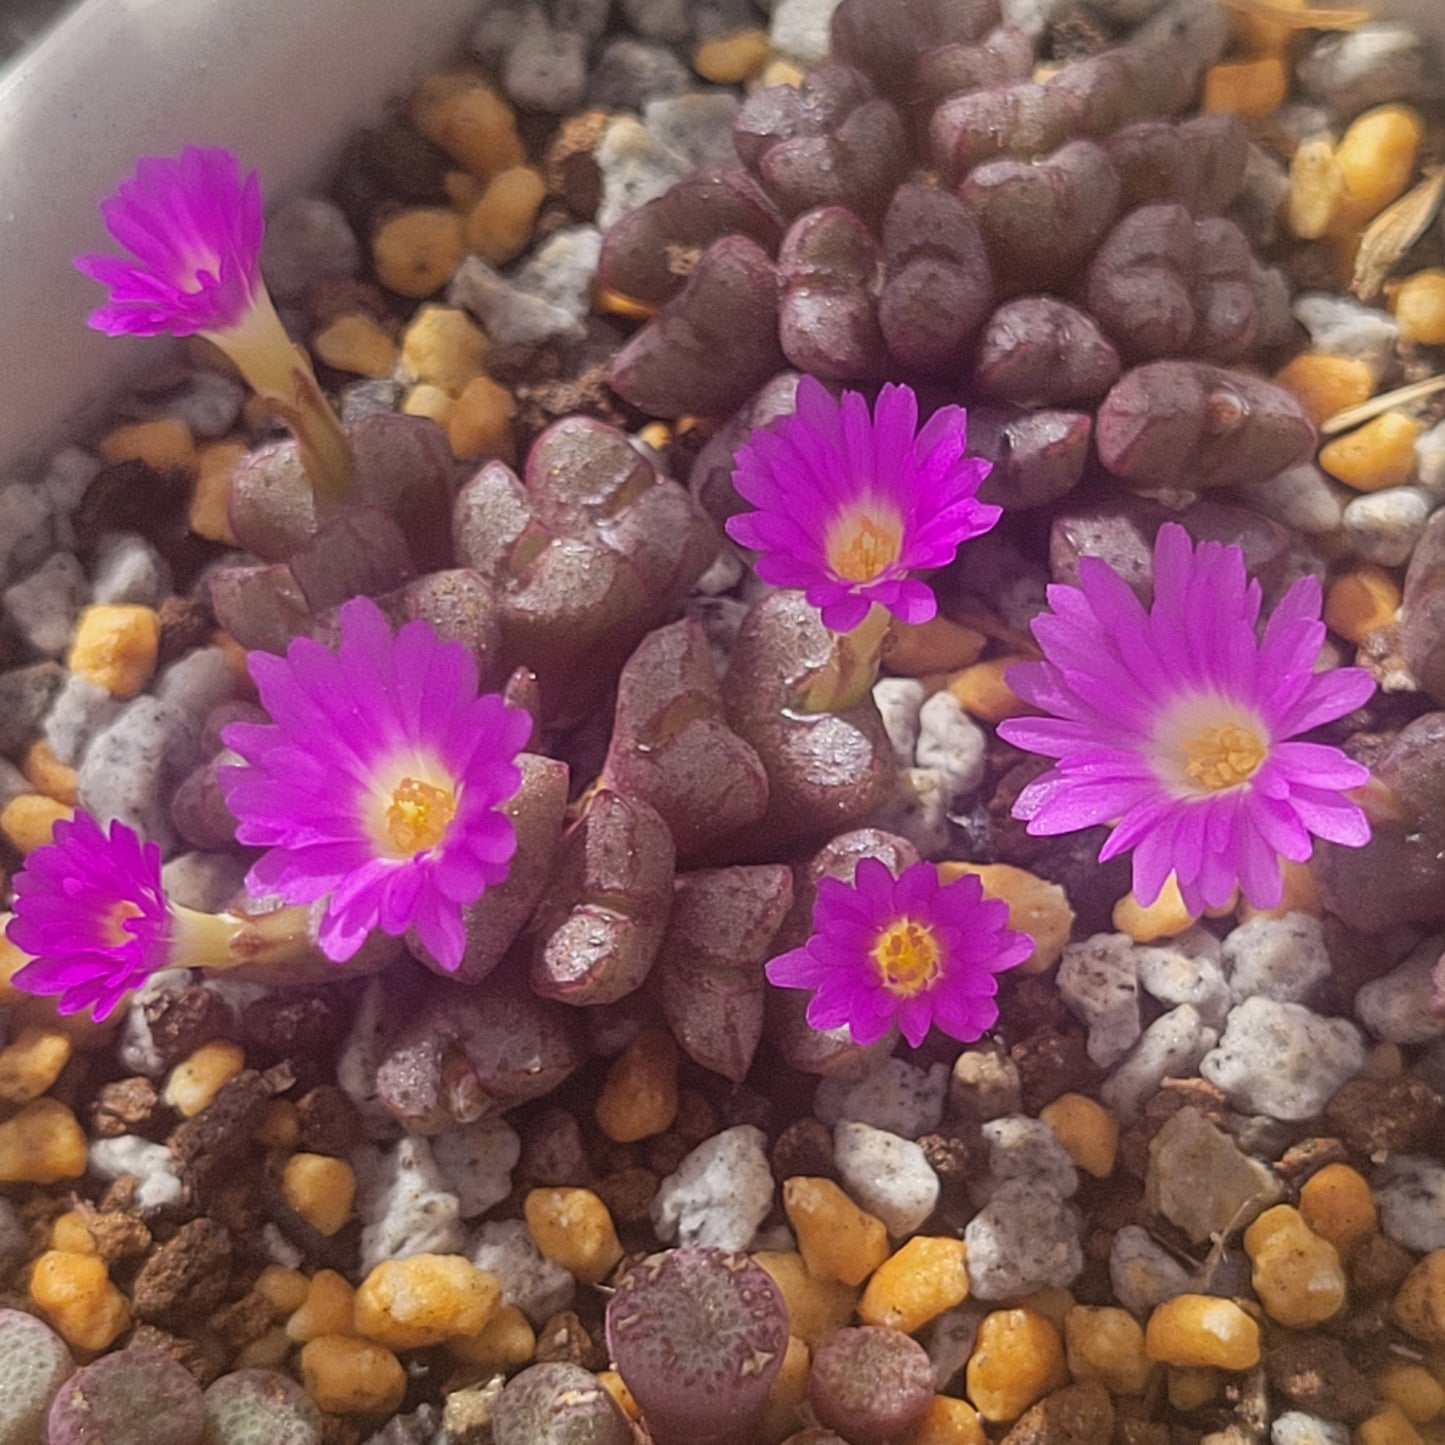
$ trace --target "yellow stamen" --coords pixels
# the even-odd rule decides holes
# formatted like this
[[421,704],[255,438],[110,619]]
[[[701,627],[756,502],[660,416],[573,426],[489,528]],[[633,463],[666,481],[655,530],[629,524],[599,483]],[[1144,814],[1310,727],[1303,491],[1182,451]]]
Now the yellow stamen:
[[410,777],[404,777],[393,791],[391,801],[385,813],[385,826],[388,839],[401,855],[410,856],[435,846],[440,842],[456,811],[457,800],[453,792]]
[[1252,728],[1235,723],[1204,727],[1181,743],[1184,773],[1200,788],[1209,792],[1218,792],[1244,783],[1254,774],[1266,756],[1265,744]]
[[885,512],[877,515],[859,509],[845,514],[831,528],[826,550],[829,565],[838,577],[851,581],[872,581],[897,560],[901,551],[901,521]]
[[103,924],[104,940],[108,946],[115,947],[129,942],[133,936],[124,926],[129,919],[141,916],[144,910],[130,900],[119,900],[111,908]]
[[889,991],[902,997],[911,997],[930,986],[939,975],[942,951],[931,927],[904,916],[896,920],[880,933],[870,953],[882,982]]

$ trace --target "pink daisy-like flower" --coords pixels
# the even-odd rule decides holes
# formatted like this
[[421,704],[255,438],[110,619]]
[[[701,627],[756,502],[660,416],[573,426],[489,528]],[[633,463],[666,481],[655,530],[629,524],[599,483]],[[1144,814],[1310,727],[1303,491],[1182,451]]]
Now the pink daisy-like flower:
[[998,1019],[996,974],[1023,962],[1034,949],[1032,938],[1007,928],[1007,904],[983,898],[979,878],[969,874],[942,885],[935,866],[923,860],[908,867],[895,879],[881,860],[864,857],[856,866],[853,886],[827,876],[819,881],[813,917],[813,932],[807,943],[766,963],[768,981],[782,987],[816,990],[805,1011],[809,1024],[821,1030],[847,1026],[855,1042],[865,1045],[880,1039],[895,1022],[911,1046],[919,1046],[932,1025],[960,1041],[974,1042]]
[[219,779],[242,843],[268,849],[248,874],[248,888],[299,904],[330,896],[318,941],[334,962],[351,958],[374,927],[398,937],[412,926],[443,967],[456,969],[466,944],[460,911],[506,877],[515,846],[514,827],[497,806],[517,792],[522,776],[514,758],[531,733],[529,714],[506,706],[499,694],[478,695],[477,663],[463,644],[440,640],[428,622],[412,621],[394,635],[378,606],[368,598],[355,598],[340,609],[340,647],[336,653],[307,638],[293,641],[284,658],[253,652],[248,665],[272,724],[231,724],[222,737],[250,766],[219,769]]
[[966,412],[956,405],[938,409],[919,433],[917,397],[908,385],[884,385],[871,416],[863,395],[848,390],[837,401],[818,380],[806,375],[799,380],[795,413],[757,431],[735,454],[734,484],[739,494],[759,510],[730,517],[725,528],[737,543],[760,553],[754,566],[759,578],[775,585],[802,589],[829,629],[844,633],[859,625],[875,603],[909,624],[928,621],[938,610],[932,590],[911,573],[950,564],[961,542],[990,530],[1002,509],[976,500],[976,492],[992,467],[985,459],[966,456]]
[[134,829],[112,820],[108,833],[86,812],[77,812],[73,819],[55,822],[52,842],[33,851],[14,880],[14,914],[5,931],[10,942],[33,958],[12,976],[15,987],[36,995],[58,995],[57,1012],[67,1016],[91,1006],[96,1020],[104,1020],[127,993],[169,962],[170,918],[161,883],[161,851],[155,842],[142,843]]
[[101,204],[101,212],[111,236],[135,257],[134,262],[99,253],[75,258],[77,270],[111,288],[110,303],[91,314],[89,324],[111,335],[176,335],[231,330],[243,320],[260,290],[259,255],[264,229],[260,183],[255,171],[242,179],[237,158],[224,148],[186,147],[178,158],[144,157],[137,162],[135,173]]
[[1237,885],[1255,907],[1272,908],[1282,899],[1281,856],[1299,862],[1311,856],[1313,835],[1348,846],[1362,846],[1370,835],[1365,813],[1341,793],[1368,780],[1368,770],[1335,747],[1293,739],[1360,706],[1375,690],[1369,672],[1355,667],[1313,672],[1324,637],[1319,582],[1308,576],[1290,586],[1258,639],[1259,583],[1247,581],[1241,549],[1209,541],[1194,548],[1184,527],[1171,523],[1160,528],[1153,553],[1154,602],[1147,612],[1127,584],[1099,558],[1081,558],[1078,587],[1052,586],[1047,593],[1052,610],[1032,622],[1045,662],[1017,665],[1008,675],[1015,693],[1048,717],[1018,717],[999,724],[999,733],[1016,746],[1057,759],[1055,766],[1021,792],[1013,810],[1033,834],[1052,835],[1112,822],[1101,860],[1133,848],[1133,893],[1145,905],[1156,899],[1172,871],[1190,913],[1228,905]]

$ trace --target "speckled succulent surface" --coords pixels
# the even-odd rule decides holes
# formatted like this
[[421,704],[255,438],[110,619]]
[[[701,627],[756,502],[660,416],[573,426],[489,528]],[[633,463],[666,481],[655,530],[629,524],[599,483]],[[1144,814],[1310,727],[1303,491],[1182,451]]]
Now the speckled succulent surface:
[[[1445,421],[1445,236],[1438,209],[1445,120],[1438,57],[1407,27],[1255,0],[777,0],[766,15],[743,0],[520,0],[486,6],[467,56],[356,138],[326,193],[289,199],[269,215],[259,273],[316,377],[284,433],[217,354],[194,341],[118,404],[114,421],[0,491],[0,832],[24,918],[26,863],[75,808],[151,843],[165,862],[145,908],[86,886],[47,925],[99,955],[147,929],[146,983],[101,1024],[29,991],[23,926],[6,943],[0,1004],[0,1445],[708,1445],[1218,1444],[1417,1445],[1445,1428],[1445,1049],[1438,966],[1445,929]],[[328,762],[365,794],[354,839],[371,863],[423,856],[452,823],[462,771],[425,725],[477,704],[519,722],[489,813],[486,886],[441,869],[430,914],[389,893],[327,928],[328,890],[265,898],[261,847],[327,845]],[[878,439],[917,431],[919,470],[940,436],[966,447],[974,521],[920,571]],[[968,977],[969,1016],[915,1007],[967,951],[948,929],[986,913],[994,964]],[[341,418],[348,478],[319,491],[304,422],[314,401]],[[783,538],[833,589],[808,594],[737,545]],[[858,977],[834,1010],[791,972],[842,951]],[[265,805],[288,835],[252,834],[234,778],[266,753]],[[179,911],[233,920],[214,958],[191,948]],[[829,462],[789,501],[789,437]],[[355,764],[407,737],[406,777]],[[893,881],[970,907],[889,903]]]

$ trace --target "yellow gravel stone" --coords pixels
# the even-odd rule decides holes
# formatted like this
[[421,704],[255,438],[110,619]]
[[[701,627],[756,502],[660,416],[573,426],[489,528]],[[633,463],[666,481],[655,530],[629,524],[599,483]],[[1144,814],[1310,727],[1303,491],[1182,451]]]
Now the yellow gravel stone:
[[1343,1258],[1348,1259],[1361,1242],[1377,1231],[1378,1217],[1370,1185],[1359,1172],[1347,1164],[1334,1162],[1319,1170],[1302,1185],[1299,1194],[1299,1210],[1304,1221],[1313,1232],[1331,1243]]
[[1260,1328],[1254,1319],[1233,1301],[1220,1297],[1184,1293],[1158,1305],[1151,1314],[1145,1329],[1146,1350],[1151,1358],[1172,1366],[1215,1367],[1233,1371],[1249,1369],[1260,1359]]
[[1121,1308],[1076,1306],[1065,1315],[1063,1330],[1068,1368],[1075,1381],[1098,1380],[1114,1395],[1139,1395],[1143,1393],[1153,1366],[1146,1352],[1143,1329],[1129,1312]]
[[947,1395],[936,1395],[924,1417],[914,1429],[902,1437],[902,1445],[987,1445],[988,1438],[979,1413],[968,1401]]
[[1016,655],[1009,655],[980,662],[965,668],[949,679],[948,687],[965,711],[972,717],[983,722],[996,723],[1011,717],[1028,714],[1032,710],[1007,686],[1006,675],[1010,667],[1029,659]]
[[530,1361],[536,1350],[536,1334],[526,1316],[515,1306],[505,1305],[499,1307],[482,1329],[474,1335],[452,1337],[447,1342],[448,1350],[458,1358],[489,1371],[511,1372]]
[[1076,1306],[1077,1302],[1071,1291],[1064,1287],[1045,1287],[1017,1301],[1018,1306],[1033,1311],[1061,1331],[1068,1312]]
[[959,1304],[968,1296],[969,1282],[966,1265],[966,1247],[961,1239],[917,1235],[907,1241],[872,1274],[858,1306],[858,1314],[865,1324],[884,1326],[910,1334],[947,1309]]
[[304,1219],[325,1236],[329,1237],[337,1233],[352,1217],[356,1183],[352,1169],[344,1160],[321,1154],[301,1152],[290,1155],[286,1162],[282,1174],[282,1192],[288,1204]]
[[401,348],[401,364],[405,374],[420,382],[429,383],[454,397],[471,381],[481,374],[490,343],[482,330],[466,312],[458,308],[437,304],[421,306],[403,334]]
[[793,1176],[783,1186],[783,1207],[796,1236],[799,1250],[809,1272],[816,1277],[859,1286],[888,1256],[887,1230],[882,1221],[861,1209],[836,1183],[823,1177]]
[[1186,1412],[1202,1408],[1216,1399],[1221,1388],[1221,1378],[1217,1369],[1203,1366],[1177,1366],[1168,1368],[1166,1376],[1166,1389],[1169,1402],[1177,1410]]
[[1391,307],[1400,329],[1400,340],[1429,347],[1445,344],[1445,269],[1435,267],[1416,272],[1402,279],[1393,289]]
[[381,223],[372,236],[371,249],[377,278],[383,286],[403,297],[419,299],[435,294],[450,280],[464,254],[461,220],[453,211],[438,207],[413,207],[396,213]]
[[849,1323],[859,1298],[858,1289],[835,1280],[818,1278],[809,1272],[802,1255],[795,1251],[759,1251],[753,1255],[754,1261],[770,1275],[782,1293],[788,1308],[790,1332],[811,1347]]
[[311,1282],[302,1272],[276,1264],[266,1265],[256,1280],[254,1291],[270,1303],[278,1315],[288,1315],[301,1308],[307,1297]]
[[1025,933],[1034,940],[1034,951],[1018,968],[1018,972],[1028,974],[1044,972],[1058,961],[1071,936],[1075,915],[1064,890],[1058,885],[1014,865],[944,861],[937,865],[940,878],[945,884],[967,873],[980,878],[984,897],[1004,901],[1009,907],[1008,927]]
[[616,1143],[629,1143],[660,1134],[672,1125],[678,1110],[678,1048],[669,1029],[658,1026],[643,1027],[611,1065],[595,1105],[595,1118],[604,1135]]
[[556,1187],[531,1189],[524,1202],[524,1215],[533,1239],[543,1256],[562,1266],[577,1278],[592,1284],[601,1283],[621,1260],[623,1252],[609,1211],[601,1199],[589,1189]]
[[1113,1114],[1092,1098],[1076,1093],[1064,1093],[1039,1112],[1039,1119],[1048,1126],[1077,1166],[1096,1178],[1106,1178],[1113,1171],[1119,1138],[1119,1124]]
[[467,384],[458,397],[447,419],[446,431],[453,454],[458,460],[479,460],[485,458],[496,458],[509,462],[515,458],[515,441],[511,421],[516,411],[516,402],[510,390],[486,376],[478,376]]
[[186,1118],[192,1118],[208,1105],[222,1086],[245,1067],[244,1049],[234,1041],[217,1039],[202,1045],[173,1068],[164,1085],[162,1096],[165,1102]]
[[704,79],[716,84],[739,84],[759,73],[770,59],[771,49],[767,31],[759,27],[750,27],[706,40],[696,48],[693,55],[693,69]]
[[404,414],[428,417],[444,429],[449,421],[456,404],[455,397],[438,387],[429,383],[419,383],[409,389],[404,398],[400,409]]
[[396,1350],[436,1345],[453,1336],[476,1336],[489,1321],[501,1305],[501,1282],[491,1272],[479,1268],[462,1256],[423,1253],[377,1264],[358,1288],[355,1297],[355,1326],[359,1334]]
[[1204,74],[1201,108],[1205,113],[1229,113],[1247,117],[1265,117],[1277,110],[1288,92],[1289,72],[1280,56],[1265,56],[1254,59],[1222,62],[1211,67]]
[[1423,119],[1412,107],[1399,104],[1387,104],[1365,111],[1349,125],[1334,152],[1344,178],[1344,193],[1335,214],[1333,230],[1356,227],[1371,219],[1403,193],[1413,177],[1425,131]]
[[797,1335],[790,1335],[782,1363],[770,1389],[765,1409],[749,1436],[754,1445],[778,1445],[796,1432],[804,1422],[803,1412],[807,1395],[811,1358],[809,1346]]
[[1174,937],[1188,929],[1197,921],[1184,904],[1175,875],[1170,872],[1157,898],[1148,905],[1142,905],[1131,891],[1118,900],[1112,912],[1112,921],[1115,929],[1126,934],[1137,943],[1147,943]]
[[129,1302],[110,1280],[105,1264],[98,1256],[50,1250],[40,1255],[32,1267],[28,1293],[66,1342],[88,1352],[104,1350],[130,1326]]
[[45,739],[37,739],[26,749],[21,771],[37,792],[71,806],[76,803],[78,791],[78,775],[75,769],[61,762]]
[[278,1369],[283,1367],[293,1347],[293,1343],[282,1328],[276,1327],[269,1330],[242,1348],[235,1358],[234,1369]]
[[317,358],[334,369],[371,378],[385,378],[390,375],[398,355],[397,345],[390,335],[370,316],[363,313],[348,313],[338,317],[312,338],[311,347]]
[[1319,451],[1318,460],[1321,468],[1341,482],[1357,491],[1372,492],[1405,484],[1415,473],[1415,443],[1421,433],[1421,423],[1400,411],[1388,411],[1357,428],[1326,443]]
[[195,441],[187,423],[179,418],[161,418],[121,426],[108,433],[100,442],[97,449],[104,460],[110,464],[140,460],[160,472],[179,470],[189,473],[194,471],[197,459]]
[[1359,567],[1334,579],[1327,589],[1324,602],[1323,617],[1328,627],[1357,646],[1372,632],[1393,622],[1402,601],[1402,589],[1392,574],[1380,566],[1369,565]]
[[890,673],[911,677],[921,677],[940,672],[953,672],[976,663],[988,641],[982,633],[939,614],[926,622],[909,625],[893,618],[890,622],[883,649],[884,666]]
[[1397,1325],[1415,1340],[1434,1347],[1445,1346],[1445,1249],[1439,1249],[1429,1253],[1415,1265],[1400,1286],[1391,1304],[1391,1315]]
[[73,1045],[69,1037],[58,1029],[31,1025],[23,1028],[12,1041],[0,1050],[0,1102],[14,1106],[27,1104],[45,1094],[57,1080],[73,1054]]
[[994,1423],[1013,1421],[1044,1395],[1069,1382],[1064,1347],[1059,1332],[1044,1316],[1029,1308],[990,1311],[980,1323],[977,1338],[966,1368],[967,1395],[984,1420]]
[[58,821],[73,818],[74,808],[53,798],[37,793],[21,793],[10,799],[0,811],[0,831],[22,855],[51,843],[54,824]]
[[343,1336],[321,1336],[306,1343],[300,1353],[302,1384],[319,1409],[334,1414],[390,1415],[398,1409],[405,1395],[406,1377],[400,1362],[390,1350],[374,1342]]
[[1386,1361],[1371,1377],[1377,1394],[1383,1400],[1398,1407],[1412,1424],[1421,1425],[1436,1419],[1445,1408],[1445,1388],[1427,1368],[1417,1362],[1387,1355]]
[[231,526],[227,509],[232,477],[236,467],[247,452],[245,443],[233,440],[221,440],[202,448],[199,455],[198,473],[188,505],[188,523],[190,530],[207,539],[231,546],[239,545]]
[[134,698],[151,679],[156,667],[160,633],[158,614],[148,606],[128,605],[98,605],[84,608],[78,621],[67,665],[71,671],[102,688],[119,700]]
[[1382,1408],[1359,1424],[1355,1429],[1354,1438],[1356,1445],[1424,1445],[1423,1438],[1400,1407],[1393,1403],[1387,1403]]
[[504,170],[525,163],[525,154],[517,132],[513,109],[500,94],[475,73],[463,72],[431,76],[421,83],[413,97],[409,113],[417,129],[476,177],[485,180]]
[[317,1272],[307,1285],[303,1300],[290,1314],[285,1327],[288,1338],[301,1344],[325,1336],[349,1335],[355,1333],[355,1291],[349,1282],[336,1271],[324,1269]]
[[1291,159],[1285,211],[1290,230],[1298,239],[1313,240],[1325,236],[1329,230],[1344,194],[1344,173],[1336,156],[1334,144],[1328,136],[1308,136],[1298,144]]
[[87,1143],[85,1134],[72,1111],[58,1100],[42,1097],[26,1105],[10,1118],[0,1123],[0,1183],[48,1184],[81,1177],[87,1168]]
[[1243,1244],[1252,1265],[1252,1283],[1268,1315],[1277,1322],[1290,1328],[1309,1328],[1333,1317],[1343,1307],[1347,1291],[1345,1271],[1335,1246],[1311,1230],[1296,1208],[1282,1203],[1265,1211],[1244,1231]]
[[803,71],[792,61],[780,58],[770,61],[759,77],[758,84],[762,86],[788,85],[796,88],[801,85],[804,75]]
[[49,1243],[51,1249],[63,1253],[94,1254],[98,1253],[95,1239],[82,1215],[77,1210],[70,1210],[58,1216],[51,1225]]
[[531,239],[537,215],[546,194],[546,183],[540,172],[532,167],[518,164],[494,175],[469,210],[464,226],[464,242],[468,250],[477,253],[492,264],[501,266],[519,256]]
[[1319,352],[1304,352],[1294,358],[1275,374],[1274,380],[1294,395],[1316,426],[1338,412],[1360,404],[1374,394],[1375,380],[1371,368],[1358,358]]

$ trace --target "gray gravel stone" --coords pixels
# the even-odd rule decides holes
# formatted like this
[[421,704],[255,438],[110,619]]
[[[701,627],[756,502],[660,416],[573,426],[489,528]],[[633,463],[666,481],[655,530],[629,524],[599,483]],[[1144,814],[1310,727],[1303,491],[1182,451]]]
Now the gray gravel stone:
[[1051,1129],[1039,1119],[1020,1114],[991,1119],[982,1125],[981,1132],[989,1151],[987,1173],[969,1181],[970,1198],[979,1207],[1012,1183],[1024,1180],[1035,1190],[1062,1198],[1072,1197],[1078,1189],[1078,1173],[1072,1159]]
[[483,1222],[475,1236],[467,1255],[473,1264],[496,1275],[503,1284],[502,1303],[520,1309],[536,1329],[540,1328],[552,1315],[571,1307],[577,1283],[569,1271],[541,1255],[524,1220],[503,1219]]
[[1235,1003],[1255,995],[1283,1002],[1305,1003],[1332,970],[1320,919],[1297,911],[1279,919],[1261,914],[1234,928],[1223,942],[1222,960]]
[[1139,985],[1152,997],[1170,1006],[1189,1004],[1197,1009],[1203,1022],[1209,1027],[1222,1029],[1231,1001],[1229,988],[1221,965],[1222,947],[1220,940],[1205,928],[1197,926],[1176,937],[1156,945],[1136,948],[1135,955]]
[[155,608],[175,589],[171,568],[153,545],[145,538],[133,533],[107,533],[98,542],[92,569],[92,598],[97,605],[137,605]]
[[55,692],[43,725],[44,737],[59,760],[69,766],[78,765],[94,737],[110,725],[120,713],[124,705],[95,683],[74,674],[65,674],[62,685]]
[[0,754],[17,755],[35,736],[70,675],[58,662],[47,661],[12,669],[0,674]]
[[1186,1107],[1173,1114],[1150,1142],[1145,1198],[1147,1206],[1177,1226],[1190,1240],[1201,1244],[1213,1235],[1240,1228],[1247,1220],[1246,1207],[1256,1214],[1281,1198],[1282,1185],[1263,1164],[1243,1153],[1231,1137],[1215,1127],[1199,1110]]
[[679,94],[689,89],[693,82],[689,69],[666,47],[624,37],[607,42],[592,66],[587,101],[589,105],[622,110],[639,110],[646,101]]
[[1424,1254],[1445,1248],[1445,1165],[1431,1158],[1401,1154],[1390,1158],[1376,1174],[1373,1191],[1383,1233],[1398,1244]]
[[244,385],[232,377],[210,369],[198,368],[188,373],[182,384],[158,398],[136,397],[126,402],[124,411],[137,419],[176,418],[184,421],[198,440],[213,440],[224,436],[236,426],[248,394]]
[[908,769],[914,765],[920,724],[919,717],[925,694],[924,685],[915,678],[883,677],[872,688],[872,697],[878,709],[899,767]]
[[334,202],[317,195],[300,195],[289,200],[268,217],[260,258],[262,272],[273,299],[279,304],[300,302],[313,282],[328,277],[357,275],[361,264],[361,250],[346,216]]
[[76,540],[71,520],[87,489],[103,467],[100,459],[77,447],[65,447],[55,454],[37,487],[52,514],[56,546],[74,550]]
[[1394,1043],[1405,1045],[1424,1043],[1445,1036],[1445,1019],[1431,1012],[1432,973],[1445,945],[1445,941],[1436,936],[1420,944],[1394,969],[1362,986],[1355,997],[1355,1015],[1375,1037]]
[[919,716],[920,729],[915,759],[920,767],[935,769],[942,774],[950,802],[963,799],[977,789],[983,781],[987,738],[983,730],[964,710],[952,692],[945,688],[936,692],[923,703]]
[[934,768],[910,767],[899,771],[893,796],[868,820],[869,825],[900,836],[911,842],[923,858],[938,858],[946,852],[950,839],[949,820],[950,799],[948,781],[943,773]]
[[1365,362],[1379,374],[1392,359],[1398,335],[1398,324],[1388,312],[1367,306],[1347,297],[1325,292],[1304,292],[1295,298],[1291,309],[1295,318],[1309,332],[1312,349],[1356,358]]
[[610,121],[594,154],[602,179],[602,196],[597,215],[597,223],[604,231],[621,218],[661,195],[693,168],[684,156],[666,145],[634,118],[624,115]]
[[989,1120],[1020,1112],[1021,1106],[1021,1075],[1016,1063],[998,1048],[978,1047],[963,1050],[955,1060],[949,1084],[949,1101],[954,1112],[966,1119]]
[[1351,1435],[1349,1426],[1342,1422],[1299,1411],[1286,1411],[1277,1416],[1271,1425],[1270,1445],[1350,1445]]
[[162,866],[162,881],[167,897],[178,905],[204,912],[219,912],[224,910],[242,893],[249,860],[240,854],[211,852],[194,850],[176,855]]
[[733,138],[734,123],[740,106],[737,96],[732,91],[690,91],[676,96],[648,101],[642,108],[642,121],[645,128],[660,144],[683,158],[693,168],[712,163],[736,163],[736,153]]
[[1079,1213],[1073,1205],[1051,1193],[1039,1191],[1026,1180],[1014,1180],[1002,1186],[991,1200],[964,1228],[971,1296],[983,1300],[1015,1299],[1042,1289],[1066,1287],[1077,1277],[1083,1266]]
[[838,8],[839,0],[777,0],[772,13],[769,35],[773,50],[805,66],[819,65],[827,59],[830,51],[830,29],[833,12]]
[[1179,1262],[1141,1226],[1130,1224],[1115,1232],[1110,1250],[1109,1269],[1112,1288],[1119,1303],[1139,1317],[1144,1317],[1163,1301],[1191,1291],[1195,1287],[1189,1274]]
[[1329,104],[1347,118],[1369,107],[1389,101],[1419,99],[1440,95],[1439,75],[1429,48],[1415,29],[1402,23],[1370,22],[1353,30],[1322,36],[1296,68],[1296,77],[1307,93]]
[[914,1140],[937,1129],[942,1119],[950,1072],[942,1062],[923,1068],[891,1056],[861,1079],[822,1078],[814,1095],[814,1115],[831,1128],[843,1120],[854,1120]]
[[1141,1024],[1138,1000],[1137,968],[1134,943],[1125,933],[1099,934],[1065,947],[1057,974],[1057,987],[1064,1002],[1088,1026],[1088,1054],[1093,1062],[1107,1069],[1122,1059],[1140,1036]]
[[1344,505],[1339,491],[1314,463],[1305,463],[1288,470],[1265,482],[1252,485],[1250,489],[1250,504],[1262,513],[1306,535],[1323,536],[1338,532],[1342,526]]
[[68,552],[56,552],[27,576],[3,590],[3,607],[9,619],[29,647],[40,654],[57,658],[67,651],[80,613],[88,599],[88,583],[84,568],[76,557]]
[[55,546],[54,506],[43,487],[18,483],[0,489],[0,583],[6,583],[39,565]]
[[1250,997],[1232,1011],[1218,1045],[1200,1060],[1200,1074],[1227,1094],[1231,1106],[1248,1114],[1263,1114],[1280,1121],[1303,1121],[1319,1114],[1335,1091],[1360,1071],[1365,1061],[1365,1043],[1358,1029],[1346,1019],[1322,1017],[1299,1004]]
[[940,1193],[940,1180],[917,1142],[855,1121],[841,1121],[834,1129],[834,1160],[843,1188],[860,1207],[882,1221],[891,1235],[898,1239],[914,1233],[933,1212]]
[[586,92],[588,41],[584,35],[553,27],[539,12],[527,16],[507,53],[502,72],[502,88],[510,100],[521,108],[560,116],[578,106]]
[[433,1159],[444,1180],[457,1197],[461,1219],[468,1220],[478,1218],[509,1195],[512,1189],[512,1171],[520,1157],[521,1138],[504,1119],[486,1119],[462,1128],[447,1131],[432,1138]]
[[1424,529],[1434,503],[1429,493],[1418,487],[1400,485],[1354,498],[1344,506],[1342,517],[1344,531],[1354,553],[1364,561],[1387,567],[1402,566],[1409,558]]
[[736,1125],[705,1140],[684,1157],[676,1171],[661,1182],[650,1211],[659,1239],[682,1246],[711,1246],[732,1250],[745,1250],[774,1202],[775,1184],[766,1152],[767,1138],[755,1125]]
[[465,1241],[456,1194],[450,1191],[433,1157],[429,1140],[409,1134],[386,1152],[367,1144],[352,1152],[350,1162],[357,1180],[356,1214],[361,1222],[360,1259],[364,1273],[382,1262],[420,1253],[460,1254]]
[[689,39],[692,29],[689,0],[622,0],[622,10],[629,26],[639,37],[669,45],[677,45]]
[[1185,1003],[1166,1013],[1149,1025],[1127,1057],[1117,1066],[1101,1087],[1101,1098],[1124,1123],[1132,1122],[1166,1077],[1188,1077],[1218,1038],[1216,1030],[1206,1025],[1197,1009]]
[[169,816],[166,760],[173,729],[173,709],[153,696],[143,695],[126,705],[113,722],[91,740],[79,768],[78,803],[104,824],[115,818],[138,831],[143,838],[159,843],[164,854],[173,851],[177,837]]

